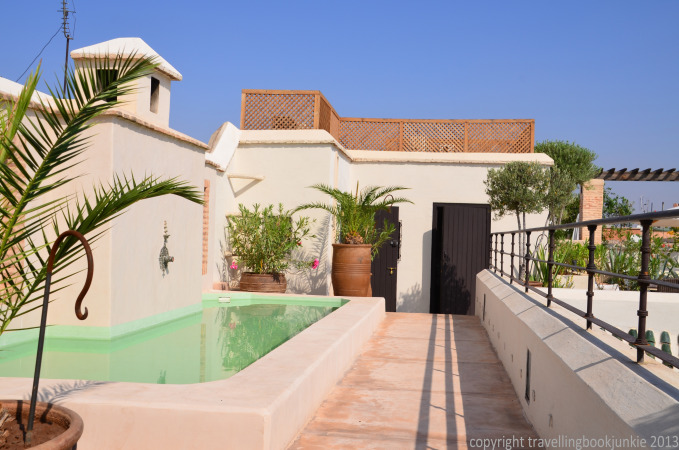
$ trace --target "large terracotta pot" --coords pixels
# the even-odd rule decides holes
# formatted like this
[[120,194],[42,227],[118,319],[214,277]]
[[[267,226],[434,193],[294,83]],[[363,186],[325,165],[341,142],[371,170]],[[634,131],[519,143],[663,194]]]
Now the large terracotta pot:
[[240,284],[240,290],[250,292],[281,293],[285,293],[287,286],[286,278],[284,274],[258,274],[249,272],[245,272],[241,275]]
[[367,244],[356,245],[354,244],[333,244],[333,251],[331,276],[335,295],[342,296],[365,297],[371,295],[370,291],[371,263],[371,245]]
[[[71,410],[60,406],[42,402],[37,402],[35,414],[33,444],[38,443],[37,427],[39,423],[50,423],[57,424],[65,430],[61,433],[46,442],[27,448],[45,450],[63,450],[75,448],[76,445],[83,432],[84,427],[82,419],[78,414]],[[11,416],[17,421],[10,424],[21,424],[23,429],[27,426],[30,406],[30,401],[4,400],[0,400],[2,407],[8,411]],[[8,436],[8,442],[11,442],[12,436]],[[19,438],[23,440],[23,431]]]

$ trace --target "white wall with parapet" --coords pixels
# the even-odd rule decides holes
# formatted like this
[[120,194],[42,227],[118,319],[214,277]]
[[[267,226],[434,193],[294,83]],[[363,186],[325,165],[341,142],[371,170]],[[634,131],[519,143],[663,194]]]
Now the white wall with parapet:
[[[483,271],[477,275],[476,312],[513,385],[526,416],[540,437],[548,442],[546,448],[575,448],[574,444],[563,439],[618,439],[617,448],[658,448],[671,446],[667,442],[679,434],[679,393],[676,372],[652,361],[639,366],[624,353],[629,351],[628,345],[596,330],[588,331],[582,327],[581,318],[571,315],[564,309],[547,309],[542,300],[536,300],[524,294],[521,287],[513,286],[488,271]],[[530,353],[530,383],[526,400],[528,350]],[[611,447],[597,442],[593,447]],[[629,438],[637,438],[636,444],[630,444]],[[646,439],[646,445],[640,445],[638,439]],[[621,443],[623,439],[628,439],[627,445]]]
[[[430,302],[431,257],[433,203],[463,203],[484,204],[488,202],[484,182],[489,168],[497,168],[511,161],[536,161],[546,166],[552,165],[552,159],[543,154],[475,153],[462,153],[446,154],[358,151],[347,151],[352,160],[351,185],[355,187],[357,181],[363,186],[369,185],[390,186],[395,185],[409,187],[407,191],[399,191],[398,195],[410,199],[414,204],[399,204],[399,218],[402,222],[401,260],[398,264],[397,295],[397,311],[408,312],[429,312]],[[492,232],[515,229],[516,223],[514,217],[505,217],[499,220],[491,220]],[[527,215],[528,227],[544,225],[545,214]],[[510,271],[508,262],[504,270]]]
[[[70,279],[70,286],[52,294],[48,318],[48,324],[87,326],[112,326],[201,302],[201,281],[200,277],[202,229],[201,206],[175,196],[145,200],[134,205],[104,228],[105,232],[92,244],[94,260],[94,276],[91,288],[83,303],[90,313],[86,321],[79,321],[74,312],[75,300],[82,287],[85,276],[82,272]],[[161,178],[178,177],[201,189],[205,173],[205,144],[169,129],[150,124],[126,113],[113,112],[96,119],[96,125],[86,132],[90,137],[89,148],[82,154],[80,163],[68,170],[67,176],[80,176],[67,185],[48,194],[40,200],[47,201],[76,193],[92,194],[93,186],[112,182],[113,173],[129,175],[133,173],[138,180],[152,174]],[[158,257],[163,244],[163,223],[166,219],[171,236],[167,246],[175,260],[170,266],[170,272],[163,278],[159,264]],[[35,312],[18,319],[12,323],[12,328],[37,326],[40,316]],[[75,263],[68,272],[76,272],[86,268],[84,259]]]

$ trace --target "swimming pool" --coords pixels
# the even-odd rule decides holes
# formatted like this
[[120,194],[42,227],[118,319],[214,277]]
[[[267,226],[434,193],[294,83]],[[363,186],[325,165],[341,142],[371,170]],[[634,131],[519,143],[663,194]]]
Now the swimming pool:
[[[203,449],[244,448],[285,448],[308,421],[330,391],[349,368],[385,315],[384,298],[349,298],[347,303],[228,379],[202,383],[184,384],[162,384],[123,382],[97,382],[41,378],[39,395],[42,400],[56,402],[77,412],[83,419],[86,425],[78,447],[100,450],[130,448],[199,448]],[[33,379],[26,377],[5,377],[0,380],[0,398],[15,399],[29,399]],[[282,299],[291,297],[283,293],[272,296]],[[123,330],[113,327],[112,334]],[[337,298],[324,297],[330,302]]]
[[[208,382],[229,378],[301,331],[346,303],[340,299],[262,297],[244,293],[204,294],[202,303],[166,317],[145,319],[122,329],[102,330],[97,327],[50,327],[47,336],[41,378],[131,382],[165,384],[184,384]],[[32,334],[5,345],[0,344],[0,377],[31,377],[35,366],[36,342]]]

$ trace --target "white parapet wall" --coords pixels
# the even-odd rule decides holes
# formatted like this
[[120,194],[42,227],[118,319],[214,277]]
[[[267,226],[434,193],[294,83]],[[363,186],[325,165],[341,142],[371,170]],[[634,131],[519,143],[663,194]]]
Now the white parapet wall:
[[664,381],[642,366],[636,364],[582,328],[525,294],[522,287],[510,284],[488,270],[478,273],[476,292],[476,315],[480,317],[494,347],[510,378],[528,419],[544,442],[545,448],[574,448],[588,440],[596,439],[594,447],[608,448],[633,447],[671,447],[679,435],[679,386]]

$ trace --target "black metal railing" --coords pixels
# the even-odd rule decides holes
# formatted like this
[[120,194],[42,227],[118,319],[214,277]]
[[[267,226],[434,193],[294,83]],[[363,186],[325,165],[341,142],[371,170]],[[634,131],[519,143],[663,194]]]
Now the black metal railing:
[[[679,368],[679,358],[649,344],[646,338],[647,296],[649,285],[655,285],[661,287],[676,288],[678,284],[668,281],[651,279],[649,275],[649,267],[651,252],[651,227],[654,222],[663,219],[679,217],[679,209],[611,218],[519,230],[491,233],[490,238],[492,248],[489,263],[490,268],[503,276],[508,276],[511,284],[516,282],[524,286],[526,293],[532,291],[547,299],[547,308],[554,302],[577,315],[586,319],[586,328],[590,329],[595,324],[637,348],[637,362],[643,362],[645,353],[655,356],[668,365]],[[633,276],[600,270],[595,265],[595,233],[598,226],[618,223],[640,223],[642,227],[641,240],[641,268],[638,276]],[[638,334],[636,337],[598,318],[593,314],[594,300],[594,274],[635,281],[639,284]],[[587,303],[585,312],[553,296],[554,265],[574,270],[583,270],[588,274]],[[562,229],[585,228],[589,231],[588,262],[585,267],[554,261],[555,239],[555,231]],[[529,284],[530,268],[531,261],[535,262],[546,263],[548,267],[547,293]],[[539,259],[531,255],[531,233],[548,233],[548,260]],[[523,257],[525,266],[523,273],[524,279],[515,277],[515,258],[520,255],[515,253],[515,236],[522,233],[526,235],[525,253]],[[511,235],[511,252],[504,252],[504,237],[507,233]],[[505,273],[503,261],[505,256],[510,256],[510,273]],[[496,263],[500,254],[500,268]],[[498,235],[500,239],[500,246],[498,250]]]

